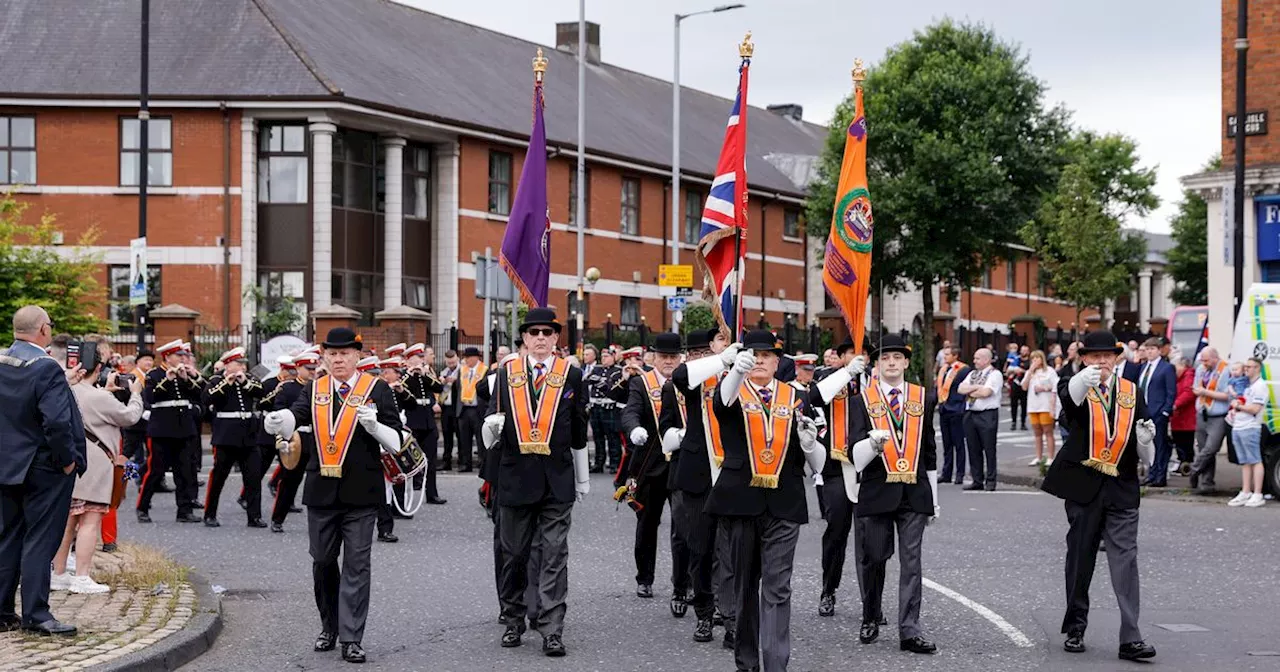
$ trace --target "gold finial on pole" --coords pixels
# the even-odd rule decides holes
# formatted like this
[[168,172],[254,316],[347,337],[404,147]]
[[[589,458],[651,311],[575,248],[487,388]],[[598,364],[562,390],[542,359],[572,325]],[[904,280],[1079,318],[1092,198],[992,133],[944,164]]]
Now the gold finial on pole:
[[541,84],[543,80],[543,76],[547,68],[548,61],[544,56],[543,49],[539,47],[536,53],[536,57],[532,61],[532,67],[535,75],[535,79],[538,84]]
[[865,79],[866,75],[866,71],[863,65],[863,60],[859,58],[855,59],[854,66],[851,73],[855,89],[861,88],[862,83]]
[[748,31],[739,46],[740,57],[744,59],[751,58],[753,55],[754,49],[754,45],[751,39],[752,33]]

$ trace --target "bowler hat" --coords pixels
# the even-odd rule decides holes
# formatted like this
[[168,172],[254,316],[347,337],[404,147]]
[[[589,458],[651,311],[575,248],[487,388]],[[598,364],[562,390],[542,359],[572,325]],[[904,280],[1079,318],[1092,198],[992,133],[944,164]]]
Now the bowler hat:
[[715,328],[691,331],[688,335],[686,346],[688,350],[704,349],[709,347],[719,333],[719,330]]
[[480,357],[482,356],[479,348],[473,346],[469,346],[464,349],[463,353],[463,357]]
[[782,350],[775,335],[771,331],[760,329],[747,331],[743,339],[743,349],[759,351],[771,351],[781,356]]
[[558,335],[561,332],[562,326],[557,320],[555,312],[549,308],[533,308],[528,310],[524,320],[520,326],[519,330],[522,334],[526,332],[528,328],[536,326],[551,326]]
[[879,342],[872,352],[872,360],[878,360],[884,353],[897,352],[902,353],[905,357],[910,358],[912,353],[911,348],[901,336],[894,334],[887,334],[879,339]]
[[330,330],[322,343],[322,347],[328,349],[336,349],[349,348],[362,349],[362,338],[351,329],[346,327],[337,327]]
[[1081,346],[1077,348],[1080,355],[1096,352],[1107,352],[1118,355],[1123,351],[1123,347],[1117,340],[1113,333],[1107,330],[1088,332],[1084,337]]
[[855,347],[851,337],[847,337],[836,349],[837,356],[843,356],[845,352],[854,348]]
[[134,360],[140,359],[145,357],[149,357],[154,359],[154,354],[148,349],[143,348],[136,356]]
[[664,332],[656,335],[653,347],[651,349],[652,352],[663,354],[680,354],[683,350],[679,334],[671,332]]

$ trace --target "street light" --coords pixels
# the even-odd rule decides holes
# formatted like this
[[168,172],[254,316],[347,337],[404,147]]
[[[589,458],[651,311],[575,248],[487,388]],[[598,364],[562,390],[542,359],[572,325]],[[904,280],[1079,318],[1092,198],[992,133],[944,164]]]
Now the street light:
[[[679,248],[683,226],[683,220],[680,215],[680,90],[680,21],[693,16],[729,11],[746,7],[741,3],[720,5],[711,9],[684,14],[674,14],[673,113],[672,163],[671,232],[672,264],[679,264]],[[679,329],[674,310],[672,320],[673,332]]]

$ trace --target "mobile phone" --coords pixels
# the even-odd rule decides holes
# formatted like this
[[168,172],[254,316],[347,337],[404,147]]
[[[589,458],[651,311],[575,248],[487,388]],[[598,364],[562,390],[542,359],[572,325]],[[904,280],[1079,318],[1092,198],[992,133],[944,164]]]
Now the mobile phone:
[[69,370],[76,368],[81,362],[81,351],[84,344],[80,341],[69,341],[67,344],[66,367]]
[[79,364],[86,373],[91,373],[99,362],[96,344],[85,344],[81,343],[79,350]]

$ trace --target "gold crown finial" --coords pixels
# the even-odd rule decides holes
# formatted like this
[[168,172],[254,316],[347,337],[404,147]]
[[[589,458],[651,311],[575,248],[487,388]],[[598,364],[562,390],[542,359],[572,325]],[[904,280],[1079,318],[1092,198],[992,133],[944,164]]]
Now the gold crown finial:
[[544,74],[547,68],[548,61],[544,56],[543,49],[539,47],[536,53],[536,57],[532,61],[532,66],[535,76],[536,81],[541,84]]
[[854,66],[851,72],[852,78],[856,87],[860,87],[861,83],[865,79],[866,73],[862,59],[855,59]]
[[754,45],[751,39],[752,32],[748,31],[739,46],[740,57],[745,59],[753,57]]

